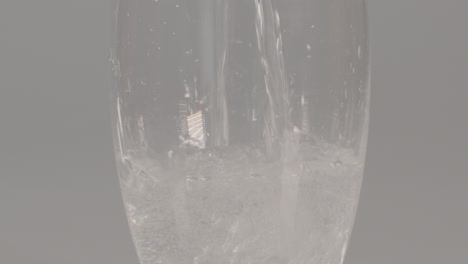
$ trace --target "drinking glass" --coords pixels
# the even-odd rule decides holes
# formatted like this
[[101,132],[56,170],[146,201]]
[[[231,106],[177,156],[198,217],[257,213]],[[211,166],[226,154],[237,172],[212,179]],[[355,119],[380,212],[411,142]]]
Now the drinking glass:
[[337,264],[343,262],[357,207],[364,165],[369,115],[369,63],[365,4],[362,0],[116,0],[111,61],[115,78],[112,90],[112,110],[115,151],[122,194],[132,236],[141,264]]

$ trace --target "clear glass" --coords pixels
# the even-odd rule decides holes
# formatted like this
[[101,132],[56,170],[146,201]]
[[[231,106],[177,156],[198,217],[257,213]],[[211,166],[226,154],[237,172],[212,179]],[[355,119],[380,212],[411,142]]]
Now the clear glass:
[[112,92],[115,148],[122,193],[135,246],[142,264],[261,264],[342,264],[350,236],[359,197],[366,147],[369,107],[369,69],[365,0],[124,0],[115,2],[114,44],[112,58],[115,80]]

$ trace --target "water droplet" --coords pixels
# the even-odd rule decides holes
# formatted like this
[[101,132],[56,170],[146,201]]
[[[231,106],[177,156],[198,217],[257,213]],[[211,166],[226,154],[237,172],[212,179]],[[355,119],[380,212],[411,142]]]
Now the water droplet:
[[337,159],[336,161],[332,162],[332,165],[335,167],[339,167],[343,165],[343,162],[341,160]]
[[144,196],[145,199],[149,201],[151,201],[153,199],[153,195],[150,193],[146,193]]

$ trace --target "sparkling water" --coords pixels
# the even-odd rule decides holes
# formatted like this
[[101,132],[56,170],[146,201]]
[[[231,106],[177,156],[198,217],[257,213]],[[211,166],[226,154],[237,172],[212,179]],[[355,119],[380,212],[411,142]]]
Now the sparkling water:
[[341,263],[350,234],[357,203],[363,168],[362,163],[353,156],[352,151],[341,149],[330,150],[326,153],[303,153],[303,160],[286,160],[271,162],[263,159],[260,151],[254,148],[232,148],[225,150],[188,153],[170,153],[166,164],[157,163],[149,157],[129,158],[124,161],[122,171],[122,189],[131,229],[140,259],[143,264],[168,263],[220,264],[224,263],[241,264],[259,263],[272,264]]

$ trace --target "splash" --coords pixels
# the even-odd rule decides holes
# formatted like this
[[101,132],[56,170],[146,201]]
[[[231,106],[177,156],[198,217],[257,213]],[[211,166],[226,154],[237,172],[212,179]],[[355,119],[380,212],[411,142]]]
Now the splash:
[[[281,153],[281,141],[287,139],[288,133],[284,133],[289,126],[288,110],[289,100],[287,83],[285,77],[284,60],[282,50],[282,39],[279,14],[274,8],[270,0],[255,0],[256,12],[256,29],[258,46],[268,102],[265,119],[265,132],[266,149],[270,157],[277,155],[283,155],[286,153]],[[293,239],[292,236],[294,228],[294,217],[298,190],[297,187],[297,175],[294,171],[289,171],[286,165],[280,178],[281,182],[280,208],[281,214],[281,243],[284,250],[282,257],[287,257],[292,254]]]
[[260,56],[260,61],[263,73],[263,80],[268,100],[265,118],[265,132],[264,130],[267,151],[271,157],[280,154],[280,145],[284,130],[290,128],[289,107],[289,100],[288,89],[285,74],[283,51],[283,43],[282,39],[279,14],[277,10],[275,10],[270,0],[255,0],[256,12],[255,22],[258,48]]
[[214,131],[213,143],[217,146],[227,146],[229,143],[229,129],[228,112],[226,98],[226,85],[225,81],[226,69],[226,64],[228,49],[228,0],[221,0],[217,2],[217,15],[216,20],[222,22],[217,26],[216,33],[223,38],[219,41],[218,40],[216,49],[218,53],[217,56],[219,59],[218,63],[217,76],[218,76],[215,94],[216,95],[211,98],[216,101],[213,104],[215,112],[213,114],[216,119],[212,124],[217,124]]
[[202,17],[200,28],[201,36],[200,40],[201,50],[201,86],[204,91],[202,101],[207,105],[205,110],[208,121],[207,124],[209,133],[207,145],[211,147],[220,146],[227,146],[229,143],[229,128],[228,109],[226,99],[226,66],[228,58],[228,0],[202,0],[200,3],[200,16]]

